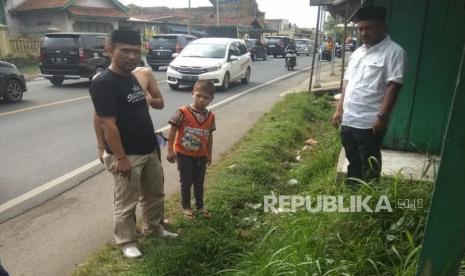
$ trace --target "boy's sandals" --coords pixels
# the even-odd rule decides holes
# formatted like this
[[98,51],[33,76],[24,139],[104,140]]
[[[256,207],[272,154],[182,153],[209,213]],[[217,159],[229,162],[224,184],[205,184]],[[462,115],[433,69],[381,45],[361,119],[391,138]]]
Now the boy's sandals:
[[206,218],[210,218],[211,216],[211,215],[207,209],[205,208],[199,208],[201,209],[197,209],[197,211],[198,213]]
[[194,218],[194,214],[191,209],[183,209],[183,214],[185,218],[190,219]]

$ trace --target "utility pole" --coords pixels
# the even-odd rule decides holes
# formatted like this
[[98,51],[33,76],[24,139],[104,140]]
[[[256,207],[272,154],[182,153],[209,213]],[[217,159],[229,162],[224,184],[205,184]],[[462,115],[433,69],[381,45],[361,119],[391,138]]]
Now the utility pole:
[[216,0],[216,12],[217,26],[221,25],[220,24],[219,21],[219,0]]
[[329,30],[329,31],[332,35],[332,47],[330,55],[331,55],[331,65],[330,76],[334,76],[335,74],[335,66],[336,60],[335,62],[336,55],[336,51],[337,33],[338,23],[338,19],[337,15],[334,15],[333,20],[334,18],[335,23],[332,30]]
[[324,31],[324,26],[326,11],[322,9],[321,10],[320,21],[321,30],[320,28],[321,34],[321,39],[320,52],[318,60],[317,68],[315,76],[315,83],[314,87],[317,88],[321,88],[321,82],[320,84],[321,76],[321,68],[322,58],[322,54],[324,50],[324,43],[323,39]]
[[191,0],[188,0],[188,9],[189,13],[188,28],[187,32],[190,36],[191,32]]
[[320,22],[320,14],[321,6],[319,5],[318,4],[317,21],[316,27],[315,29],[314,48],[312,62],[311,70],[310,75],[309,84],[309,88],[308,89],[310,93],[312,90],[312,85],[314,72],[315,60],[318,49],[318,41]]

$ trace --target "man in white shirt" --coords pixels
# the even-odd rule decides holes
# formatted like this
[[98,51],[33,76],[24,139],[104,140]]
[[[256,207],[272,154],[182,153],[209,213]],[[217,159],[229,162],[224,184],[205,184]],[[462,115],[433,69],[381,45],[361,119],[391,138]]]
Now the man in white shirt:
[[[340,101],[332,118],[332,123],[335,128],[341,123],[341,138],[349,164],[348,169],[348,177],[366,180],[379,179],[381,170],[381,154],[380,149],[387,127],[390,113],[394,106],[403,81],[407,57],[404,50],[387,35],[387,27],[385,23],[386,11],[383,7],[365,7],[359,9],[354,16],[353,20],[357,23],[357,28],[361,39],[364,44],[355,51],[350,57],[348,67],[344,77],[344,85]],[[349,184],[354,184],[354,181],[349,181]]]

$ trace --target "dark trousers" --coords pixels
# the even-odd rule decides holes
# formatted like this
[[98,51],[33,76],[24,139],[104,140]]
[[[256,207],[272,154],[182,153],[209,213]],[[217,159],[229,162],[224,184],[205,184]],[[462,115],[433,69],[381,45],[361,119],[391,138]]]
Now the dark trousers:
[[[386,131],[384,131],[374,134],[372,129],[359,129],[346,126],[342,126],[341,135],[342,144],[345,150],[346,156],[349,162],[348,171],[348,178],[354,178],[361,179],[365,181],[369,181],[375,179],[379,179],[382,167],[381,153],[380,148]],[[348,184],[354,184],[354,182],[349,180]]]
[[178,170],[180,174],[181,192],[181,204],[184,209],[190,208],[191,189],[192,183],[194,187],[194,195],[196,208],[203,208],[204,206],[203,198],[205,173],[206,172],[207,156],[199,157],[192,157],[177,153],[177,162]]
[[8,272],[3,268],[1,264],[0,265],[0,276],[9,276]]

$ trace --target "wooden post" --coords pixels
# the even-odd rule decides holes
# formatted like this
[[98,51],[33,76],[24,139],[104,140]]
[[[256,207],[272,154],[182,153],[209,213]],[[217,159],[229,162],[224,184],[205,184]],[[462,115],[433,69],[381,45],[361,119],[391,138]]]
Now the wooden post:
[[4,25],[0,24],[0,57],[2,57],[7,56],[10,52],[10,48],[8,35],[8,28]]

